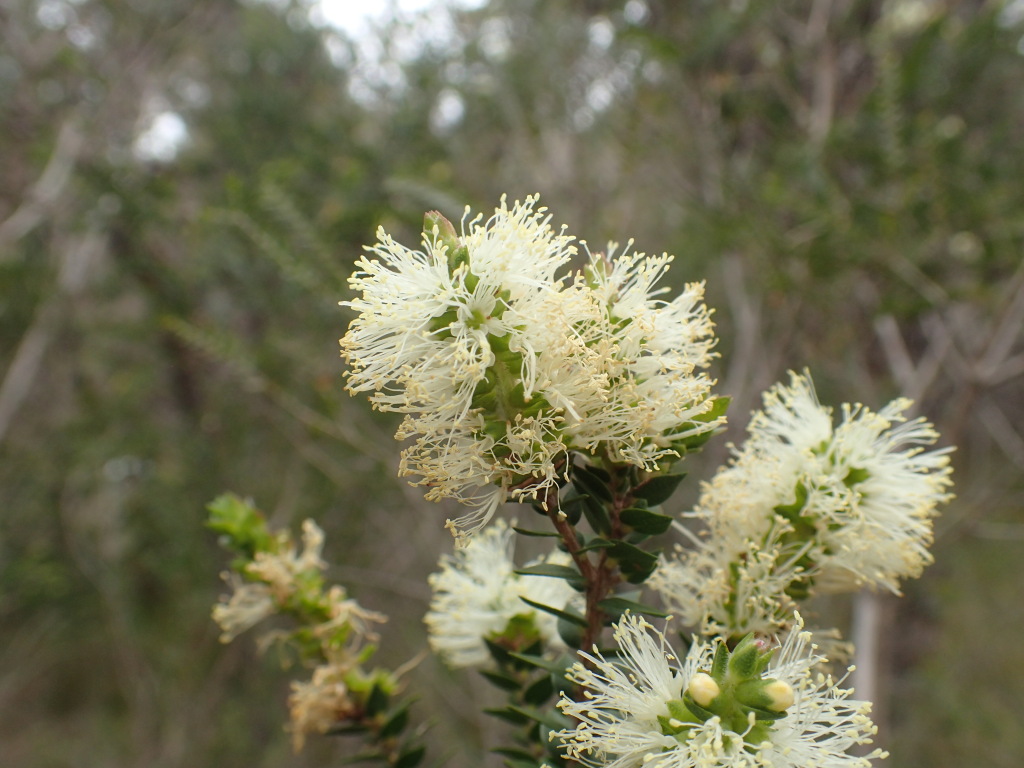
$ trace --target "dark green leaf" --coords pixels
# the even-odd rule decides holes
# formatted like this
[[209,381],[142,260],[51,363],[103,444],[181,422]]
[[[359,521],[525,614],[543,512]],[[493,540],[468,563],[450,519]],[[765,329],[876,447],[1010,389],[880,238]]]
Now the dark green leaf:
[[627,611],[637,614],[643,614],[663,618],[668,616],[669,614],[650,606],[621,597],[609,597],[599,602],[598,606],[615,620]]
[[617,561],[624,577],[631,583],[638,584],[646,580],[657,566],[658,558],[656,554],[648,552],[632,544],[620,540],[615,542],[613,547],[609,549],[609,556]]
[[563,676],[566,670],[571,665],[572,660],[565,655],[555,660],[547,659],[538,655],[522,654],[511,652],[510,656],[526,664],[545,670],[550,673],[557,676]]
[[540,563],[540,564],[524,567],[513,572],[519,575],[560,578],[569,581],[579,581],[582,577],[578,570],[573,567],[549,563]]
[[532,684],[524,691],[523,700],[528,704],[539,706],[548,700],[554,692],[554,686],[550,675],[545,674]]
[[588,522],[595,532],[608,536],[611,532],[611,520],[607,509],[604,504],[592,497],[588,496],[583,505],[583,512]]
[[517,761],[522,761],[526,762],[534,760],[534,756],[529,752],[521,748],[507,747],[498,747],[489,751]]
[[513,526],[512,530],[521,535],[533,537],[551,537],[560,538],[560,534],[553,531],[536,531]]
[[573,465],[571,476],[573,483],[581,493],[593,496],[604,501],[611,501],[613,497],[608,485],[610,478],[606,473],[601,470],[599,475],[597,468],[591,466]]
[[426,750],[424,746],[418,745],[407,749],[400,754],[394,764],[394,768],[415,768],[423,759]]
[[486,646],[493,659],[501,666],[505,666],[511,662],[511,658],[508,649],[492,641],[485,636],[483,639]]
[[585,618],[573,612],[561,609],[557,609],[528,599],[524,597],[520,596],[520,600],[529,605],[537,609],[556,616],[565,620],[587,628],[588,624]]
[[532,707],[524,707],[509,705],[508,709],[549,728],[558,729],[562,727],[562,722],[558,720],[555,712],[546,709],[542,710]]
[[639,532],[650,535],[655,535],[663,533],[668,530],[673,521],[672,517],[647,509],[633,507],[623,510],[620,514],[620,519],[622,523]]
[[488,670],[479,670],[480,674],[495,686],[504,690],[512,691],[517,690],[521,687],[519,681],[501,673]]
[[381,738],[390,738],[399,734],[406,727],[409,717],[409,707],[412,702],[405,702],[400,708],[390,715],[382,727],[379,734]]
[[658,506],[669,499],[685,476],[685,473],[654,476],[635,488],[632,494],[645,500],[649,506]]
[[335,736],[361,735],[367,733],[368,729],[366,726],[355,723],[349,723],[347,722],[333,727],[326,731],[326,735]]
[[515,725],[522,725],[531,722],[532,718],[527,715],[512,707],[507,707],[503,708],[489,708],[482,710],[487,714]]
[[366,712],[371,717],[375,717],[387,708],[389,701],[389,695],[383,688],[375,684],[372,689],[366,704]]

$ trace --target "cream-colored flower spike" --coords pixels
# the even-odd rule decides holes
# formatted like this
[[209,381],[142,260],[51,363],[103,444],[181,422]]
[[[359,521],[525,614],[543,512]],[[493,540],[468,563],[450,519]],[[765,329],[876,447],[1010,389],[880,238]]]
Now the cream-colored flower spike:
[[[713,663],[723,652],[715,644],[696,642],[681,661],[662,634],[642,618],[627,614],[614,629],[620,655],[610,660],[598,652],[580,654],[585,663],[576,664],[568,676],[586,690],[580,702],[564,697],[558,707],[578,723],[575,729],[554,733],[568,757],[595,768],[848,768],[867,768],[886,753],[876,750],[865,757],[846,754],[854,746],[869,743],[876,730],[868,715],[871,704],[849,698],[851,693],[815,669],[826,660],[816,653],[800,621],[761,672],[755,666],[747,681],[734,685],[725,664]],[[746,654],[770,655],[755,642],[747,641]],[[716,709],[738,712],[730,722],[728,717],[714,713]],[[722,681],[711,681],[709,672],[722,676]]]
[[833,426],[833,410],[818,403],[809,375],[792,373],[789,386],[777,385],[765,395],[765,408],[754,416],[749,428],[750,436],[736,463],[752,473],[774,465],[775,488],[780,494],[777,510],[798,527],[811,526],[818,551],[814,552],[816,587],[847,591],[868,584],[898,592],[900,580],[917,577],[931,561],[932,523],[938,505],[953,497],[948,490],[952,483],[948,449],[925,450],[940,438],[933,426],[922,418],[908,420],[904,414],[913,403],[900,397],[876,413],[861,405],[843,404],[841,421]]
[[473,510],[449,525],[459,537],[480,529],[505,500],[544,498],[565,473],[569,451],[597,454],[653,471],[661,459],[681,456],[689,439],[712,432],[723,419],[712,415],[711,381],[701,371],[711,358],[712,328],[700,285],[691,285],[673,302],[658,298],[665,290],[654,287],[672,258],[630,253],[611,259],[593,255],[585,274],[571,274],[567,267],[576,250],[571,237],[550,227],[550,218],[534,196],[509,208],[504,199],[490,219],[464,217],[461,235],[439,214],[428,214],[421,251],[403,247],[382,230],[349,281],[357,297],[342,303],[358,313],[341,342],[350,392],[368,392],[375,408],[407,414],[396,436],[411,443],[403,452],[400,472],[426,488],[428,500],[455,498]]
[[631,250],[631,242],[622,253],[614,255],[615,245],[609,245],[609,255],[592,254],[585,275],[590,310],[577,323],[594,354],[591,365],[605,384],[594,392],[599,396],[578,408],[582,415],[568,427],[575,444],[593,448],[603,443],[612,459],[651,470],[657,469],[659,459],[680,456],[678,441],[717,429],[725,418],[701,419],[715,403],[711,397],[712,380],[704,372],[713,357],[714,338],[710,311],[703,302],[704,284],[690,283],[671,301],[660,298],[670,289],[657,286],[674,258],[667,254],[652,256]]
[[704,488],[694,515],[708,526],[691,548],[666,558],[651,582],[674,611],[709,634],[740,635],[748,631],[775,632],[787,625],[799,599],[814,591],[852,591],[866,585],[898,591],[900,580],[917,577],[931,560],[932,522],[938,505],[950,499],[949,449],[925,450],[939,438],[932,425],[922,419],[906,420],[903,414],[911,403],[900,398],[876,413],[860,405],[843,405],[839,424],[834,424],[832,410],[818,403],[809,375],[792,373],[789,386],[778,384],[765,394],[763,410],[753,414],[747,441]]
[[461,237],[438,215],[424,236],[422,251],[400,245],[383,231],[350,280],[358,297],[342,304],[358,312],[341,342],[342,352],[349,364],[348,387],[351,392],[368,391],[374,407],[408,414],[396,437],[414,441],[402,454],[401,472],[428,488],[428,499],[454,498],[476,509],[455,523],[457,532],[478,530],[504,500],[525,488],[531,493],[553,484],[567,449],[560,434],[561,407],[552,403],[561,399],[551,387],[546,371],[573,354],[571,340],[554,349],[545,334],[567,327],[567,305],[557,273],[575,254],[572,238],[551,228],[549,217],[533,196],[509,209],[504,201],[488,221],[464,218]]

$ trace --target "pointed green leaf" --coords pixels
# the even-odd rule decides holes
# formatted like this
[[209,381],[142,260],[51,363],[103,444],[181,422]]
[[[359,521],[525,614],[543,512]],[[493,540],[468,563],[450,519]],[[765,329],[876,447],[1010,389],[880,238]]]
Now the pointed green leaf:
[[598,606],[615,620],[627,611],[637,614],[643,614],[656,617],[664,618],[670,615],[653,607],[622,597],[609,597],[599,602]]
[[583,505],[583,513],[593,530],[599,534],[606,535],[610,535],[611,531],[611,520],[607,509],[604,504],[598,501],[592,497],[588,496]]
[[536,565],[530,566],[515,570],[514,573],[518,575],[546,577],[560,578],[569,581],[578,581],[582,579],[582,576],[578,570],[573,567],[549,563],[541,563]]
[[617,540],[608,551],[610,557],[616,560],[623,575],[629,583],[640,584],[647,579],[657,566],[658,560],[657,554],[646,551],[625,541]]
[[587,542],[576,551],[579,553],[584,553],[592,550],[609,548],[614,546],[614,543],[606,539],[599,537],[595,537]]
[[559,677],[563,676],[567,668],[572,665],[572,660],[568,656],[564,655],[555,660],[547,659],[541,656],[528,654],[522,654],[511,652],[510,656],[524,663],[546,671],[554,675]]
[[608,485],[610,477],[602,471],[598,473],[597,468],[590,466],[574,465],[571,472],[571,478],[574,485],[583,493],[604,501],[611,501],[613,497]]
[[520,596],[520,600],[529,605],[537,609],[556,616],[565,620],[583,627],[589,626],[586,619],[578,614],[567,610],[558,609],[530,600],[527,598]]
[[511,663],[511,658],[509,650],[486,637],[482,637],[484,643],[493,659],[497,662],[499,666],[505,666]]
[[495,686],[504,690],[511,691],[519,690],[521,686],[519,681],[501,673],[483,669],[478,672]]
[[410,702],[406,702],[399,708],[389,716],[379,732],[380,738],[384,739],[393,737],[399,734],[405,728],[408,723]]
[[511,747],[500,747],[489,750],[492,753],[497,754],[519,761],[530,761],[535,759],[532,754],[524,749]]
[[346,722],[332,727],[324,733],[327,735],[337,736],[361,735],[368,732],[367,726],[354,723],[350,723]]
[[484,713],[496,718],[515,725],[523,725],[530,722],[533,719],[511,707],[505,707],[503,708],[491,708],[483,709]]
[[547,710],[541,710],[534,707],[524,707],[510,705],[508,709],[541,724],[553,729],[558,729],[562,727],[562,722],[556,719],[554,711]]
[[632,507],[624,510],[620,513],[620,519],[622,523],[639,532],[650,535],[657,535],[665,532],[672,525],[673,517],[647,509]]
[[387,692],[379,685],[375,684],[372,689],[366,703],[366,712],[371,717],[375,717],[386,709],[390,698]]
[[512,530],[521,535],[532,537],[549,537],[560,538],[560,534],[553,531],[541,531],[531,530],[513,526]]
[[422,760],[425,754],[426,750],[425,746],[417,745],[402,752],[394,763],[394,768],[415,768]]
[[554,692],[554,686],[550,675],[545,674],[533,683],[524,691],[523,700],[528,704],[539,706],[548,700]]
[[686,475],[686,473],[655,475],[638,486],[633,491],[633,495],[645,500],[648,506],[658,506],[670,498]]

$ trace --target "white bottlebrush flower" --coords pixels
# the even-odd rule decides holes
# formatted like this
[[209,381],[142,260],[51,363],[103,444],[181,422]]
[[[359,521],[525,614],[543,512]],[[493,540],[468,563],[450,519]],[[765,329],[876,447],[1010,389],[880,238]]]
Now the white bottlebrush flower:
[[867,584],[897,591],[900,579],[916,577],[932,559],[928,551],[936,505],[949,499],[950,474],[948,449],[925,451],[939,436],[923,419],[904,421],[907,400],[896,400],[876,414],[861,406],[844,405],[840,424],[833,425],[832,410],[819,404],[808,376],[792,374],[790,386],[778,385],[765,394],[764,409],[753,415],[747,441],[709,483],[705,483],[694,516],[707,526],[691,547],[666,558],[651,582],[670,607],[707,634],[741,635],[749,631],[774,632],[786,626],[799,598],[816,589],[851,590]]
[[819,405],[809,376],[791,373],[790,386],[777,385],[765,395],[765,408],[751,419],[750,437],[735,463],[753,473],[775,465],[775,488],[783,494],[776,508],[798,527],[811,526],[818,550],[813,552],[816,585],[850,590],[865,584],[885,587],[897,593],[900,579],[917,577],[931,561],[932,523],[937,505],[951,499],[950,449],[924,450],[940,437],[931,424],[921,418],[907,420],[904,414],[912,402],[898,398],[876,414],[861,405],[843,404],[840,424],[833,426],[832,409]]
[[725,420],[702,418],[712,406],[711,389],[713,382],[704,371],[711,361],[715,339],[709,310],[703,302],[703,284],[691,283],[673,300],[661,298],[670,289],[656,286],[674,258],[667,254],[651,256],[627,249],[614,256],[615,244],[609,245],[609,256],[592,254],[585,282],[592,310],[577,323],[595,355],[593,365],[601,374],[590,379],[604,385],[589,402],[581,404],[581,417],[568,428],[575,443],[591,448],[603,443],[614,459],[653,470],[660,458],[680,456],[679,441],[714,430]]
[[[523,602],[520,596],[560,609],[575,593],[564,580],[547,577],[517,575],[513,558],[514,532],[501,519],[475,536],[453,554],[441,557],[441,570],[428,578],[434,595],[425,619],[430,647],[452,667],[479,666],[491,658],[483,638],[493,639],[502,633],[515,616],[529,619],[547,648],[563,647],[554,616],[535,609]],[[555,552],[544,561],[564,565],[568,561]]]
[[[376,408],[408,414],[397,437],[415,441],[403,454],[402,473],[417,476],[433,501],[450,496],[477,509],[455,526],[470,533],[480,528],[506,498],[552,486],[566,450],[560,436],[561,406],[551,404],[560,397],[549,391],[550,379],[546,370],[564,362],[566,307],[560,296],[562,281],[555,276],[576,252],[571,237],[551,229],[550,218],[531,196],[509,209],[504,200],[490,220],[464,220],[462,237],[436,227],[424,234],[423,251],[401,246],[382,230],[369,258],[362,258],[350,282],[358,297],[343,303],[357,312],[340,346],[349,366],[348,387],[351,392],[368,391]],[[562,342],[561,350],[546,342],[553,330]]]
[[[824,659],[815,653],[807,633],[798,630],[790,634],[763,671],[750,677],[744,686],[722,686],[709,675],[718,646],[697,642],[680,661],[662,634],[640,617],[626,615],[614,629],[620,656],[609,660],[595,650],[594,655],[580,653],[586,663],[573,666],[569,677],[586,690],[581,702],[564,697],[559,706],[564,713],[579,722],[575,729],[554,733],[568,757],[599,768],[867,768],[873,759],[886,756],[878,750],[863,758],[846,754],[851,747],[869,743],[876,729],[869,719],[870,703],[849,699],[850,692],[814,670]],[[750,715],[732,721],[702,707],[716,708],[728,696],[730,706],[752,699],[745,691],[756,689],[761,710],[786,714],[780,719]],[[686,701],[700,701],[701,707],[692,707]]]
[[626,252],[612,259],[592,254],[586,273],[561,273],[576,251],[569,236],[551,229],[550,218],[531,196],[509,209],[504,200],[490,220],[464,218],[461,235],[438,214],[429,214],[421,251],[402,246],[381,230],[378,243],[359,262],[350,283],[358,296],[343,303],[357,313],[341,342],[350,392],[368,392],[374,407],[407,415],[395,437],[412,442],[402,453],[401,473],[426,488],[429,500],[453,498],[474,509],[450,525],[457,536],[478,531],[505,500],[546,499],[563,477],[571,451],[581,451],[655,471],[661,458],[676,458],[722,422],[709,391],[713,382],[704,374],[715,342],[701,284],[691,284],[674,300],[662,298],[667,289],[656,287],[673,257]]

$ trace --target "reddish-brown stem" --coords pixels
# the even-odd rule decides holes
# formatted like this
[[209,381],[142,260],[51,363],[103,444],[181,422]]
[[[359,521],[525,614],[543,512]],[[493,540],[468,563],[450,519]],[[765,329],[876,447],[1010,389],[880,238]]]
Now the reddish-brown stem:
[[[599,640],[608,616],[599,605],[622,579],[617,566],[608,562],[607,550],[601,549],[596,550],[596,562],[585,552],[580,552],[579,540],[574,525],[559,511],[557,489],[551,489],[543,503],[547,513],[584,580],[586,585],[585,597],[586,603],[585,615],[586,625],[580,644],[581,649],[590,650]],[[614,496],[609,510],[612,523],[612,536],[621,537],[620,513],[629,503],[628,494],[619,495],[617,477],[614,473],[610,490]]]

